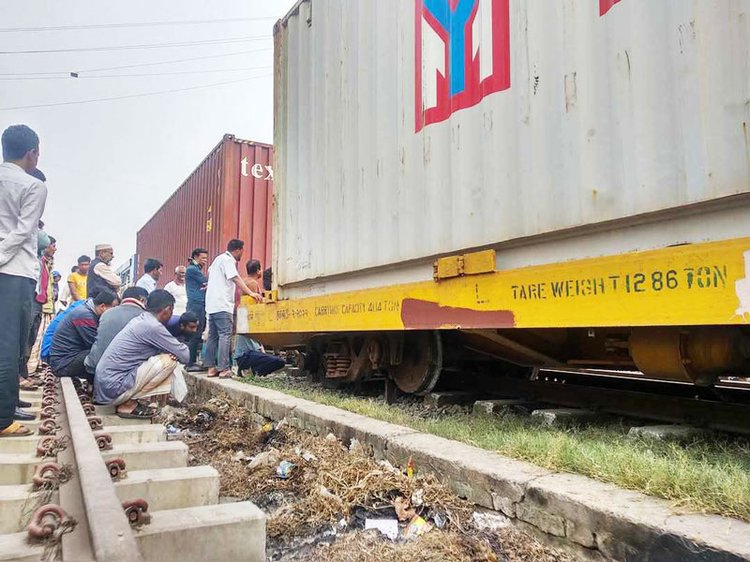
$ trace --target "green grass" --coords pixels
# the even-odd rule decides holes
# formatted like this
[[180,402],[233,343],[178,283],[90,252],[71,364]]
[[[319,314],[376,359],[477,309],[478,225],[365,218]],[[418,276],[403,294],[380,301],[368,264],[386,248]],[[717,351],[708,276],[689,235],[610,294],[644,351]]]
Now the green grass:
[[679,509],[724,515],[750,521],[750,445],[747,440],[720,437],[683,444],[650,441],[627,438],[627,426],[615,423],[580,428],[564,429],[542,427],[533,421],[520,416],[482,417],[463,415],[444,416],[437,419],[423,419],[398,406],[390,406],[379,400],[349,396],[335,391],[294,388],[277,379],[251,379],[251,384],[281,391],[299,397],[490,450],[552,470],[580,474],[622,487],[669,500]]

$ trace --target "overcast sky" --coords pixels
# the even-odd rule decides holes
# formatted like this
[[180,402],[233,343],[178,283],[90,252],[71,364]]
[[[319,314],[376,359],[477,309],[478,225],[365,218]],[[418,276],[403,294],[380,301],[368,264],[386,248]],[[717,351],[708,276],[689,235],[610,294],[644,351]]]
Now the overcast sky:
[[[294,0],[267,1],[255,0],[178,0],[169,1],[135,0],[119,3],[84,0],[29,0],[0,3],[0,130],[17,123],[29,124],[41,137],[40,169],[48,176],[49,195],[44,219],[47,231],[58,239],[57,269],[68,271],[80,254],[93,255],[94,244],[108,242],[115,246],[115,267],[135,252],[136,233],[227,132],[248,140],[272,142],[273,130],[272,25],[292,7]],[[240,80],[235,83],[136,98],[28,108],[20,107],[67,103],[190,88]],[[110,26],[122,24],[229,19],[233,22],[189,25]],[[97,50],[108,46],[161,45],[142,49]],[[38,31],[40,27],[82,26],[72,30]],[[154,66],[149,63],[198,58],[203,59]],[[204,44],[163,47],[165,43],[198,43]],[[79,79],[65,77],[72,70],[79,72]],[[20,53],[16,51],[47,51],[52,50],[68,52]],[[90,72],[86,70],[131,67]],[[121,75],[113,78],[92,78],[109,75]]]

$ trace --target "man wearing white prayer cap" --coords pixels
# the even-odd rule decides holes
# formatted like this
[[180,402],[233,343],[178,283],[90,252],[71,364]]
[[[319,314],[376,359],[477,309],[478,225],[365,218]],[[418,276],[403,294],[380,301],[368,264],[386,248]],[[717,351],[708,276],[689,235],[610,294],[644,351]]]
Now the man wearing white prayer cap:
[[99,244],[95,246],[95,258],[90,265],[87,278],[87,296],[89,299],[94,298],[103,290],[111,290],[117,293],[121,285],[121,281],[119,277],[110,265],[114,257],[113,248],[110,244]]

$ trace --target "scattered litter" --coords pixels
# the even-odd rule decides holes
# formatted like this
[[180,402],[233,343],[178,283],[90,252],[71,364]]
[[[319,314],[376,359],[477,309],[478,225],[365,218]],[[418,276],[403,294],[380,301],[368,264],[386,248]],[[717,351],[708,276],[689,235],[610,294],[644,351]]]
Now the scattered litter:
[[271,467],[277,465],[281,460],[279,450],[272,448],[267,451],[262,452],[255,456],[248,466],[248,469],[252,471],[262,467]]
[[318,492],[319,492],[321,496],[332,499],[340,501],[340,499],[329,491],[326,487],[321,485],[320,487],[319,485]]
[[308,451],[304,451],[299,447],[295,447],[294,451],[296,455],[300,457],[308,463],[313,462],[318,460],[316,456]]
[[245,462],[253,460],[253,457],[246,455],[244,451],[240,450],[234,454],[232,458],[236,461],[245,461]]
[[424,503],[424,490],[420,488],[414,491],[411,496],[411,502],[413,506],[418,507],[422,506]]
[[405,529],[403,535],[405,539],[409,540],[424,534],[432,530],[434,526],[418,515],[414,515],[410,522]]
[[397,468],[392,465],[389,461],[386,460],[382,460],[378,462],[378,465],[385,469],[387,471],[393,474],[400,475],[401,471]]
[[220,398],[213,398],[208,400],[206,404],[213,407],[220,412],[224,412],[230,408],[229,402]]
[[212,422],[214,418],[212,414],[206,411],[200,411],[195,418],[195,424],[199,426],[207,426]]
[[276,470],[276,474],[279,478],[286,479],[290,478],[292,471],[297,466],[289,461],[283,460],[278,466]]
[[438,529],[443,529],[447,522],[447,517],[441,512],[436,512],[432,518],[435,525]]
[[338,440],[336,436],[332,433],[328,433],[325,438],[327,441],[332,442],[336,441]]
[[174,435],[180,433],[180,429],[170,424],[171,425],[167,425],[166,430],[169,435]]
[[[221,495],[253,502],[267,513],[267,555],[270,562],[311,562],[321,560],[329,562],[413,562],[421,560],[463,562],[517,562],[523,560],[543,560],[547,562],[569,562],[568,558],[555,553],[509,527],[496,531],[481,531],[475,521],[477,508],[454,494],[432,474],[411,462],[409,477],[405,463],[399,467],[373,458],[367,446],[365,455],[351,454],[359,447],[347,440],[345,444],[333,435],[317,436],[282,423],[271,424],[248,412],[244,406],[222,399],[211,403],[189,404],[173,412],[174,420],[161,422],[179,429],[190,447],[191,464],[213,464],[221,474]],[[396,522],[396,540],[391,540],[379,529],[364,530],[368,521],[388,521],[390,537]],[[279,478],[276,472],[283,460],[296,465],[288,479]]]
[[401,496],[399,496],[394,500],[393,505],[398,517],[399,521],[405,521],[410,519],[416,514],[415,510],[411,508],[409,500]]
[[365,530],[375,529],[394,542],[398,537],[399,532],[398,521],[394,519],[366,519],[365,524]]
[[173,424],[179,415],[183,413],[183,410],[169,405],[166,405],[160,409],[160,416],[169,424]]
[[412,457],[410,456],[406,466],[406,470],[408,478],[413,478],[414,474],[415,464]]
[[307,462],[314,462],[318,460],[316,456],[313,454],[309,452],[305,451],[300,456]]
[[509,527],[511,523],[509,518],[498,512],[486,511],[477,511],[473,514],[472,519],[476,527],[481,530],[497,531]]

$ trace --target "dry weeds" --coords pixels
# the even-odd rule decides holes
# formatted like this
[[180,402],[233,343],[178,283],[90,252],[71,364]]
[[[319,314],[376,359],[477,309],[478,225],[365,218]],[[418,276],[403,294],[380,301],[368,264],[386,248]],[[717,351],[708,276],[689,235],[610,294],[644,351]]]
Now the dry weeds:
[[[324,439],[281,424],[270,430],[253,421],[247,411],[224,399],[214,399],[203,405],[192,405],[185,411],[176,411],[167,422],[188,430],[192,464],[212,464],[221,474],[221,494],[256,502],[269,512],[267,531],[272,543],[290,545],[296,539],[314,536],[324,529],[338,528],[338,535],[331,544],[312,547],[308,553],[293,560],[359,561],[363,562],[440,561],[476,562],[536,561],[563,562],[567,559],[540,545],[529,537],[516,531],[484,532],[477,530],[472,522],[473,504],[459,498],[430,474],[420,474],[410,477],[387,464],[376,461],[360,446],[354,445],[350,450],[337,440]],[[396,517],[394,503],[397,498],[405,499],[410,507],[427,520],[444,519],[444,526],[409,541],[391,542],[375,531],[354,530],[362,525],[362,513]],[[278,463],[251,469],[249,460],[272,450],[278,451],[280,458],[296,465],[287,479],[279,478],[276,473]]]

